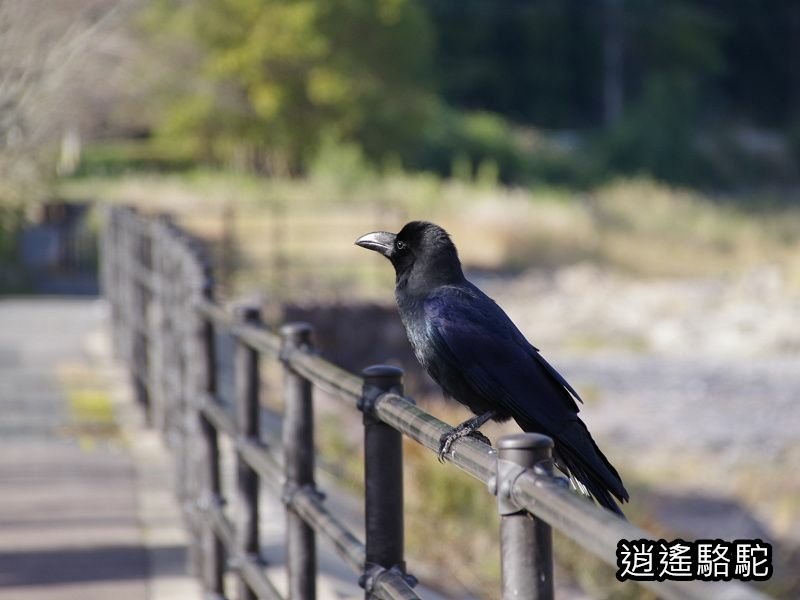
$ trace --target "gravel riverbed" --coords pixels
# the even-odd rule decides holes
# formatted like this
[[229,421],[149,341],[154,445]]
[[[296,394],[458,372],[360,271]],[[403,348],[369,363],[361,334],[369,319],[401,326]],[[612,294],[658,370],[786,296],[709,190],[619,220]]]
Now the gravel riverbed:
[[[622,470],[663,489],[665,493],[700,494],[737,500],[774,535],[800,542],[800,474],[797,469],[800,459],[800,292],[785,280],[779,267],[766,266],[741,276],[694,279],[645,280],[631,278],[582,264],[553,272],[530,271],[515,277],[473,276],[473,280],[503,307],[526,335],[583,395],[586,403],[581,413],[597,440]],[[713,529],[714,514],[706,519]],[[681,508],[670,505],[671,513]]]

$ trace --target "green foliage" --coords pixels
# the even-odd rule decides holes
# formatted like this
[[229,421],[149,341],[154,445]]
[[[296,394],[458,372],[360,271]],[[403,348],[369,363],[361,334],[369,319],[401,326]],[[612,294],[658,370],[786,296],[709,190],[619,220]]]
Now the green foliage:
[[509,121],[500,115],[486,112],[459,112],[440,105],[430,127],[426,130],[419,150],[411,162],[411,166],[447,174],[456,179],[466,182],[474,180],[485,185],[492,185],[498,182],[511,183],[568,183],[584,186],[588,181],[589,173],[585,159],[577,153],[557,145],[544,134],[532,128],[513,127]]
[[631,173],[644,172],[665,180],[681,183],[698,183],[708,172],[708,167],[697,148],[698,134],[705,119],[701,106],[710,81],[724,70],[724,60],[720,51],[722,26],[698,5],[678,0],[667,3],[650,0],[627,4],[629,37],[637,49],[637,53],[629,53],[629,70],[640,75],[642,83],[639,99],[630,105],[621,121],[600,137],[595,147],[598,168],[603,172]]
[[638,0],[626,3],[627,26],[626,37],[636,52],[629,52],[627,56],[632,77],[631,87],[636,91],[636,79],[646,86],[651,76],[664,77],[680,80],[690,80],[697,83],[706,78],[723,75],[726,65],[722,50],[726,29],[721,21],[713,15],[700,3],[689,0]]
[[420,167],[450,174],[459,179],[466,180],[472,178],[474,166],[486,160],[496,161],[502,180],[512,180],[520,177],[523,153],[513,136],[508,122],[500,116],[492,113],[466,113],[454,111],[441,105],[429,128],[424,133],[424,138],[417,160]]
[[321,141],[319,149],[309,166],[309,174],[312,180],[336,192],[347,195],[368,185],[374,185],[378,175],[376,171],[367,159],[361,147],[354,143],[344,143],[336,141],[332,136],[326,136]]
[[84,177],[97,175],[112,176],[130,172],[174,172],[185,171],[194,167],[196,163],[192,157],[188,147],[184,144],[169,143],[167,137],[156,140],[117,140],[90,144],[82,153],[80,165],[74,176]]
[[600,87],[601,28],[597,25],[602,22],[601,3],[576,0],[554,0],[490,2],[483,0],[438,0],[429,4],[432,18],[437,31],[436,68],[445,101],[463,110],[483,110],[498,113],[519,122],[548,127],[570,127],[592,123],[597,106],[593,105]]
[[[781,156],[757,156],[729,131],[733,122],[745,129],[786,124],[797,118],[794,66],[800,58],[800,48],[786,23],[797,22],[800,10],[789,3],[771,2],[767,11],[754,2],[712,3],[696,0],[613,0],[591,3],[575,0],[491,3],[484,0],[193,0],[152,0],[145,19],[154,54],[148,66],[165,85],[152,105],[161,138],[177,144],[193,160],[282,176],[299,174],[337,160],[325,145],[334,139],[350,158],[346,185],[387,163],[484,183],[592,185],[614,176],[642,173],[675,183],[731,186],[797,178],[798,171],[780,164],[791,158],[792,140]],[[614,83],[622,97],[623,117],[609,125],[617,113],[604,105],[604,90]],[[620,69],[611,68],[604,53],[616,43],[621,50]]]
[[190,3],[161,0],[149,15],[149,26],[170,38],[177,35],[194,48],[198,76],[193,85],[177,94],[162,123],[162,132],[190,140],[199,158],[227,161],[248,168],[286,174],[297,172],[315,153],[324,135],[359,143],[372,158],[407,150],[425,117],[429,101],[427,89],[431,36],[425,13],[417,0],[335,0],[323,3],[310,0],[200,0]]
[[631,173],[644,172],[669,181],[684,183],[695,183],[702,179],[703,174],[701,157],[696,148],[696,117],[697,111],[695,94],[691,82],[679,77],[674,78],[665,75],[652,77],[649,81],[643,99],[629,110],[620,123],[598,138],[594,151],[600,167],[604,172]]

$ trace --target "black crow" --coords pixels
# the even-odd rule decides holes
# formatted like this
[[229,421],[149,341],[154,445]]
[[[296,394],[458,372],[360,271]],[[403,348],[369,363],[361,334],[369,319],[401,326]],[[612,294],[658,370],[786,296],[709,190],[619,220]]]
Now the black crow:
[[441,461],[457,438],[472,434],[488,420],[503,421],[513,418],[524,431],[543,433],[553,438],[556,463],[584,486],[599,503],[617,513],[623,514],[611,496],[624,503],[629,497],[618,473],[598,447],[578,415],[579,396],[566,380],[539,354],[496,303],[465,278],[456,249],[446,231],[432,223],[416,221],[406,224],[398,234],[374,231],[356,240],[357,245],[380,253],[390,260],[396,271],[395,296],[401,318],[417,359],[447,395],[468,407],[476,416],[459,425],[441,439],[439,455]]

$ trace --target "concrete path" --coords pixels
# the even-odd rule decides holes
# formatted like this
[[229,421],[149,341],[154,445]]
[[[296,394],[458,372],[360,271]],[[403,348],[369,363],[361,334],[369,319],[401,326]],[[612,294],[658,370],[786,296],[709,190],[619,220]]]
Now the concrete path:
[[181,600],[200,597],[195,582],[184,573],[183,537],[178,512],[171,499],[170,462],[156,440],[138,428],[131,411],[119,410],[123,382],[114,372],[102,346],[103,305],[93,299],[0,299],[0,514],[0,600],[111,600]]
[[[174,496],[173,461],[156,431],[144,427],[142,410],[133,402],[127,377],[111,359],[105,304],[96,298],[49,298],[0,299],[0,600],[199,600],[201,593],[196,580],[186,574],[186,535]],[[261,499],[261,514],[276,516],[262,521],[262,549],[271,579],[279,590],[285,591],[284,509],[277,495],[265,484]],[[322,600],[346,600],[364,597],[357,578],[324,541],[318,542],[318,597]],[[363,540],[361,505],[337,489],[321,473],[330,508]],[[232,495],[234,471],[230,446],[223,440],[225,490]],[[417,591],[426,599],[441,600],[441,596],[420,585]],[[271,429],[279,426],[279,421],[267,423]]]

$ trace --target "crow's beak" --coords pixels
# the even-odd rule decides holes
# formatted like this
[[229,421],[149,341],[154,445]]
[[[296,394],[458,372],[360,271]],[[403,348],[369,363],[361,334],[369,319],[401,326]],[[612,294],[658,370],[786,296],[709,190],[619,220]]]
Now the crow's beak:
[[379,231],[366,234],[358,239],[355,244],[364,248],[375,251],[385,256],[389,256],[394,246],[396,235],[388,232]]

